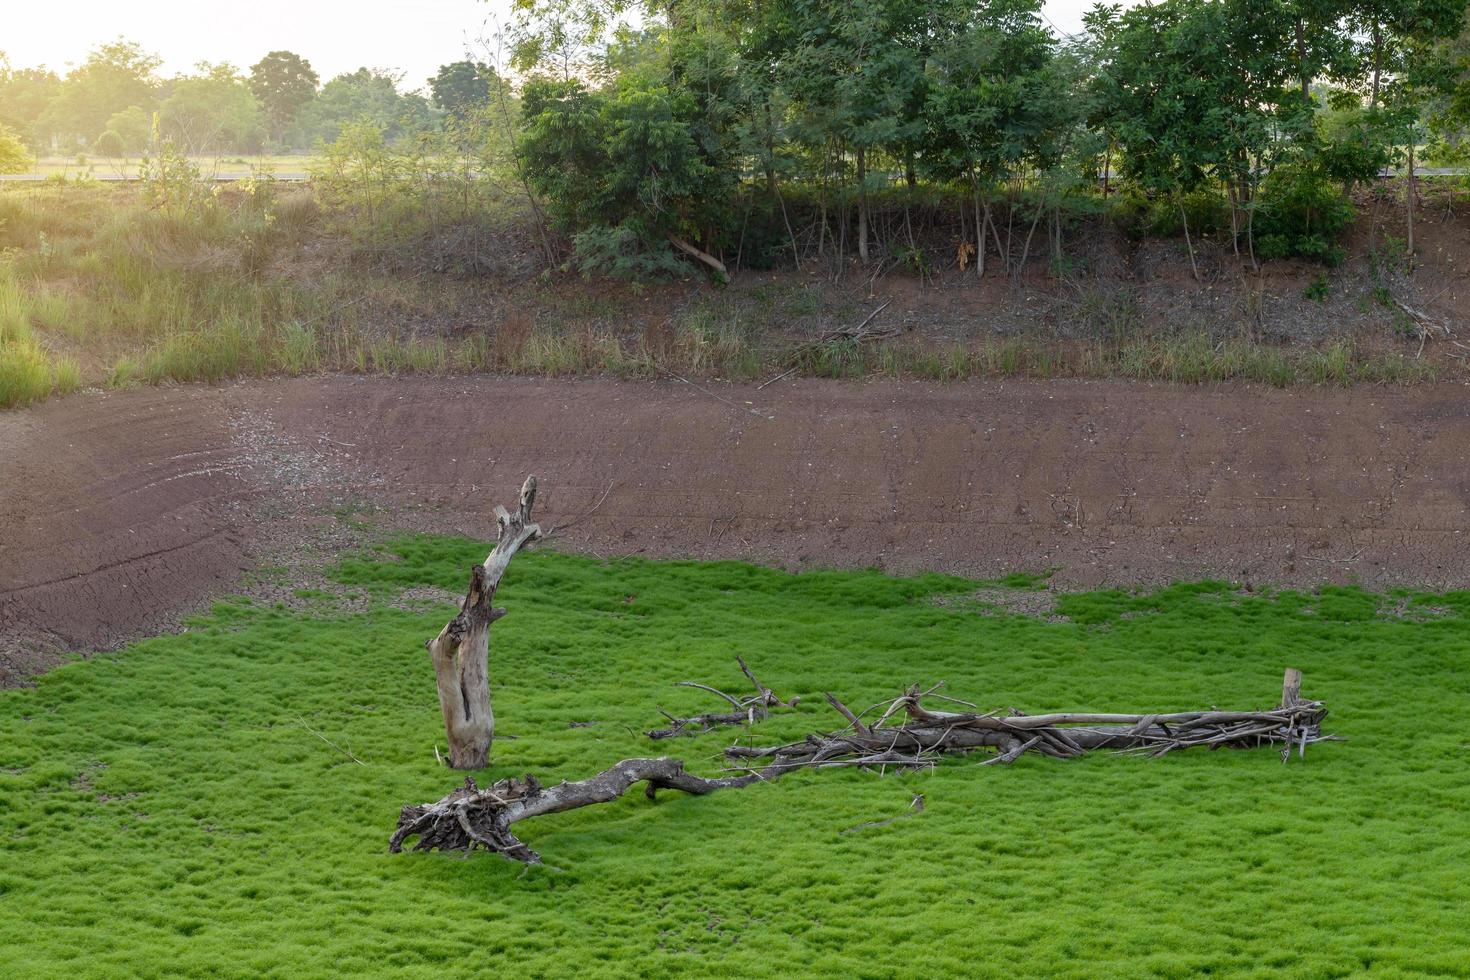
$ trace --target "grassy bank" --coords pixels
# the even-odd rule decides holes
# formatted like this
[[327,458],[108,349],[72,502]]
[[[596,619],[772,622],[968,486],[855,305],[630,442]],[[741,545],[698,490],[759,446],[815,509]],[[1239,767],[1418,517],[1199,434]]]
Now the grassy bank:
[[[612,805],[522,823],[517,830],[556,867],[525,868],[490,856],[387,855],[384,845],[400,804],[439,798],[457,779],[433,759],[443,732],[422,641],[444,622],[448,603],[394,603],[401,590],[428,585],[456,591],[481,544],[410,538],[383,555],[345,562],[336,575],[361,604],[346,612],[322,592],[302,593],[299,610],[225,603],[184,632],[43,675],[35,689],[0,693],[0,973],[7,975],[423,975],[464,970],[550,975],[1111,977],[1453,975],[1468,973],[1470,779],[1464,766],[1470,594],[1383,597],[1351,589],[1249,596],[1209,582],[1140,595],[1102,592],[1057,596],[1055,619],[1026,618],[969,598],[975,583],[936,576],[900,580],[866,572],[789,574],[732,563],[602,561],[537,552],[518,559],[502,597],[512,612],[493,631],[492,666],[501,734],[487,779],[531,771],[544,779],[579,778],[624,757],[672,752],[707,774],[732,738],[771,743],[835,724],[822,690],[864,707],[914,682],[946,681],[948,693],[990,706],[1134,710],[1274,704],[1284,665],[1304,668],[1307,692],[1333,708],[1327,728],[1349,738],[1284,767],[1275,751],[1184,753],[1157,761],[1103,754],[1068,763],[1029,757],[1004,770],[957,758],[924,775],[821,771],[706,798],[629,796]],[[741,652],[769,685],[805,703],[756,727],[656,745],[638,734],[660,716],[711,707],[701,692],[669,686],[680,678],[736,686]]]
[[1458,362],[1419,358],[1402,338],[1367,344],[1351,333],[1302,344],[1272,344],[1201,320],[1158,324],[1099,293],[1065,313],[1054,329],[994,332],[965,310],[951,316],[965,335],[917,328],[881,342],[812,342],[812,336],[850,312],[800,275],[785,287],[615,284],[585,280],[571,272],[541,273],[537,246],[512,197],[452,201],[453,183],[432,181],[380,193],[354,181],[345,190],[249,182],[215,188],[62,186],[0,188],[0,408],[26,404],[84,386],[120,386],[318,372],[584,374],[645,378],[665,374],[757,381],[785,371],[821,377],[889,376],[952,380],[978,376],[1113,377],[1181,382],[1241,380],[1275,385],[1419,382],[1458,368]]

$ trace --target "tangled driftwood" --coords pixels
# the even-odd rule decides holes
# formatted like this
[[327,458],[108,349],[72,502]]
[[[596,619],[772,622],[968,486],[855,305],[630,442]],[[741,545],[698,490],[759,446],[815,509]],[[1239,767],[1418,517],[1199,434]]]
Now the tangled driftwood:
[[1253,748],[1268,744],[1283,744],[1284,757],[1294,748],[1303,755],[1307,744],[1333,738],[1321,735],[1320,724],[1327,711],[1321,703],[1300,698],[1301,672],[1287,669],[1280,706],[1265,711],[1202,711],[1141,714],[1074,712],[1027,715],[1013,709],[986,713],[933,711],[920,703],[926,697],[958,703],[931,690],[912,689],[888,703],[877,721],[868,725],[829,693],[827,699],[849,722],[848,728],[835,733],[810,735],[802,741],[774,747],[730,746],[725,753],[728,758],[761,760],[749,769],[768,776],[797,768],[820,766],[917,767],[932,765],[944,753],[990,747],[999,753],[984,764],[1009,763],[1029,751],[1059,758],[1072,758],[1101,748],[1161,755],[1180,749],[1200,746]]
[[686,735],[698,735],[723,725],[738,725],[753,724],[768,717],[770,708],[782,706],[793,707],[801,701],[797,697],[785,702],[758,680],[742,658],[737,656],[736,660],[741,670],[756,689],[756,695],[738,698],[711,686],[691,681],[678,681],[675,686],[698,688],[709,692],[729,702],[735,710],[728,712],[711,712],[682,719],[660,709],[660,713],[670,722],[670,727],[646,731],[647,737],[656,740]]
[[540,857],[511,832],[512,825],[527,818],[613,801],[638,782],[646,782],[645,794],[652,798],[659,788],[700,795],[774,779],[797,769],[853,766],[874,769],[928,767],[946,754],[992,748],[997,754],[985,763],[1010,763],[1029,751],[1066,760],[1102,748],[1160,756],[1179,749],[1204,746],[1242,748],[1281,745],[1285,762],[1293,750],[1303,756],[1306,745],[1335,738],[1320,732],[1326,710],[1322,703],[1300,697],[1301,672],[1287,669],[1279,706],[1262,711],[1198,711],[1143,714],[1072,712],[1028,716],[1012,709],[990,713],[934,711],[921,704],[926,697],[964,705],[930,690],[913,689],[862,714],[884,709],[872,723],[865,722],[829,693],[827,700],[849,723],[840,732],[812,734],[802,741],[771,747],[731,746],[725,755],[737,763],[721,777],[705,778],[686,773],[683,762],[674,758],[628,759],[586,780],[544,787],[532,776],[502,780],[480,790],[472,779],[436,803],[403,807],[389,849],[398,853],[408,839],[417,837],[414,850],[473,850],[479,846],[519,861],[538,864]]

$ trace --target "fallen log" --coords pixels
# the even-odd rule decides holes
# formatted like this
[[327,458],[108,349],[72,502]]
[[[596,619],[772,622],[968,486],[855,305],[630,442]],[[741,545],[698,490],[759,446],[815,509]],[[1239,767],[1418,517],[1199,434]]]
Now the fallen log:
[[[1327,712],[1322,702],[1301,698],[1301,672],[1288,668],[1277,707],[1259,711],[1210,710],[1139,714],[1068,712],[1027,715],[1012,709],[985,713],[940,711],[924,706],[925,698],[963,704],[929,689],[913,688],[858,715],[829,693],[826,699],[849,724],[837,732],[811,734],[799,742],[763,747],[736,745],[725,749],[726,758],[740,761],[713,779],[688,774],[681,759],[627,759],[590,778],[545,788],[532,775],[502,780],[483,790],[470,779],[436,803],[404,806],[388,847],[396,853],[413,837],[413,850],[473,850],[479,846],[514,860],[539,864],[540,856],[511,833],[512,825],[525,819],[615,800],[641,780],[650,799],[661,788],[699,795],[771,780],[801,768],[915,769],[933,766],[945,755],[991,748],[998,753],[983,764],[1007,764],[1030,752],[1067,760],[1101,748],[1159,756],[1181,749],[1197,747],[1246,749],[1279,744],[1286,762],[1293,750],[1303,756],[1307,745],[1337,739],[1320,731]],[[883,707],[877,720],[868,724],[862,716]]]
[[743,659],[737,656],[736,660],[741,670],[756,689],[756,695],[738,698],[711,686],[690,681],[678,681],[674,686],[691,687],[707,691],[729,702],[735,710],[728,712],[710,712],[682,719],[660,709],[660,713],[671,723],[669,727],[644,732],[649,739],[659,740],[681,736],[692,736],[702,734],[719,726],[753,724],[768,717],[770,709],[779,706],[795,707],[800,701],[800,697],[784,701],[758,680]]

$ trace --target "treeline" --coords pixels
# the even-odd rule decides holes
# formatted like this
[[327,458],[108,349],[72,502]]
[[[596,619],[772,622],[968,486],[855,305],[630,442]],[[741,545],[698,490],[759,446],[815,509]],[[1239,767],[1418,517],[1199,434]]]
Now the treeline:
[[307,151],[338,138],[346,125],[367,121],[391,140],[437,130],[446,119],[487,104],[496,77],[488,67],[468,60],[447,64],[427,84],[428,95],[400,91],[400,77],[365,67],[322,82],[308,60],[290,51],[271,51],[245,72],[229,64],[200,63],[192,73],[164,79],[157,72],[162,61],[133,42],[121,40],[98,47],[64,77],[45,67],[14,67],[0,52],[0,134],[36,153],[94,153],[107,156],[138,155],[158,135],[190,154]]
[[1105,207],[1124,212],[1141,229],[1227,233],[1244,260],[1297,254],[1329,262],[1342,258],[1336,235],[1353,215],[1350,193],[1388,167],[1412,168],[1427,149],[1446,160],[1463,151],[1470,106],[1470,41],[1465,0],[1166,0],[1135,7],[1097,6],[1080,37],[1060,37],[1043,23],[1040,0],[670,0],[645,7],[639,30],[616,25],[623,5],[545,0],[524,5],[515,59],[525,77],[518,148],[527,181],[586,266],[643,274],[692,254],[713,267],[736,253],[748,264],[812,253],[917,259],[910,204],[939,199],[961,228],[960,264],[984,272],[987,253],[1010,265],[1013,239],[1060,256],[1064,223],[1080,210]]

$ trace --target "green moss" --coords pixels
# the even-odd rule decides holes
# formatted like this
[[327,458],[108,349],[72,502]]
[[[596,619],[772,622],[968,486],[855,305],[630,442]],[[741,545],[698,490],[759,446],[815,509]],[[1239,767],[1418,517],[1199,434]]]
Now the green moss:
[[[512,611],[492,633],[492,672],[501,734],[487,779],[530,771],[545,779],[582,777],[625,757],[671,752],[712,773],[731,729],[672,744],[643,739],[660,705],[676,713],[712,707],[701,692],[670,686],[681,678],[738,688],[737,652],[777,691],[805,701],[754,728],[764,743],[835,725],[822,690],[863,708],[914,682],[946,681],[948,693],[988,707],[1142,709],[1273,704],[1283,666],[1304,668],[1307,693],[1329,702],[1329,729],[1349,738],[1284,767],[1275,751],[1186,753],[1156,761],[1100,755],[1071,763],[1029,758],[1003,770],[956,758],[931,773],[876,775],[834,769],[704,798],[643,796],[521,824],[524,839],[560,868],[525,868],[488,856],[388,855],[384,846],[401,804],[439,798],[458,778],[433,760],[443,735],[423,643],[452,607],[415,613],[385,603],[406,586],[459,588],[483,544],[416,537],[343,562],[337,577],[378,600],[363,614],[297,613],[241,603],[221,604],[187,631],[52,671],[32,689],[0,693],[0,973],[6,976],[483,974],[552,975],[1125,977],[1221,975],[1463,975],[1470,971],[1470,877],[1470,721],[1470,593],[1376,595],[1355,589],[1249,594],[1209,581],[1144,593],[1109,591],[1059,596],[1056,622],[928,601],[978,585],[951,577],[892,578],[873,572],[792,574],[735,563],[606,561],[533,551],[517,559],[499,600]],[[842,830],[905,813],[917,792],[928,802],[922,814],[848,834]],[[361,767],[304,728],[306,724],[365,761]]]

